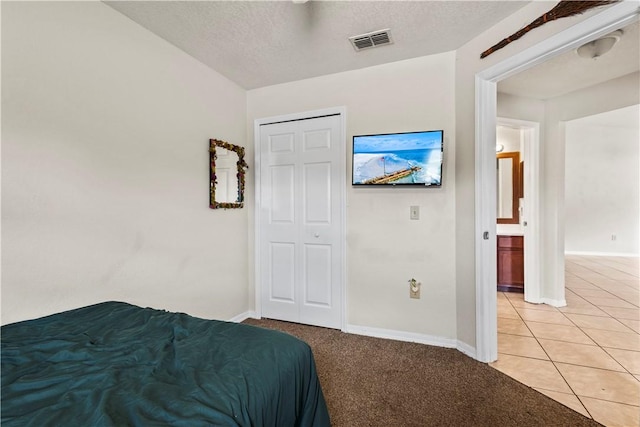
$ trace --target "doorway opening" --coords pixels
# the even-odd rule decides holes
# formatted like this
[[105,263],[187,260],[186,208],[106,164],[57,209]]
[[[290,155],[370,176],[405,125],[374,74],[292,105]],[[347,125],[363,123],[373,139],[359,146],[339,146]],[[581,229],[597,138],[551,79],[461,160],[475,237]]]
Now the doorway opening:
[[512,201],[518,208],[518,221],[513,224],[498,225],[496,235],[501,235],[501,228],[508,235],[522,235],[524,244],[523,250],[524,254],[524,300],[533,303],[542,303],[540,296],[540,232],[539,228],[540,220],[540,124],[536,122],[499,117],[496,125],[506,127],[516,132],[519,140],[520,165],[519,170],[522,189],[522,198]]
[[[638,14],[637,6],[631,2],[623,2],[613,6],[538,44],[498,63],[476,75],[476,142],[475,146],[476,158],[476,192],[475,196],[476,210],[476,359],[485,362],[495,361],[497,357],[497,326],[495,250],[496,246],[496,194],[495,171],[495,134],[497,118],[496,104],[497,94],[497,82],[541,63],[551,58],[625,26],[637,20]],[[564,272],[553,272],[557,275]]]

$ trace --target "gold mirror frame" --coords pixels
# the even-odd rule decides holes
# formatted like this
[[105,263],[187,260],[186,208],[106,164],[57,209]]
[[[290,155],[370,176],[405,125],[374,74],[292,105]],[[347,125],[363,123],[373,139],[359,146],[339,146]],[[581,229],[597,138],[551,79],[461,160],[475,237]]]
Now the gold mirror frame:
[[[244,159],[245,151],[244,147],[236,145],[223,141],[215,139],[210,139],[210,146],[209,150],[210,156],[210,209],[235,209],[243,207],[245,182],[245,170],[248,166]],[[230,151],[235,152],[238,156],[236,177],[237,179],[237,197],[236,202],[216,202],[215,198],[216,186],[217,182],[216,175],[216,147],[220,147]]]

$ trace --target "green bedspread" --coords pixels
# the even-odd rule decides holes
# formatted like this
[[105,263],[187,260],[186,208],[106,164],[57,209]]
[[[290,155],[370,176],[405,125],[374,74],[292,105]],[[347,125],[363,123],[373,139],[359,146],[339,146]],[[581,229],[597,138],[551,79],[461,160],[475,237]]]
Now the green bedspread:
[[1,420],[3,426],[160,426],[326,426],[331,424],[318,379],[311,349],[302,341],[284,333],[241,324],[199,319],[183,314],[138,307],[120,302],[107,302],[38,319],[6,325],[1,327]]

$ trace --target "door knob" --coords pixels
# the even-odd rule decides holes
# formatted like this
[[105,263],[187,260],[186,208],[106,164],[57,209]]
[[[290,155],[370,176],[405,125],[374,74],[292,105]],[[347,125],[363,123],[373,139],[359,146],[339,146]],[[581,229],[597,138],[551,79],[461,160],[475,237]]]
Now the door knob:
[[314,235],[315,238],[317,238],[321,235],[320,234],[316,232]]

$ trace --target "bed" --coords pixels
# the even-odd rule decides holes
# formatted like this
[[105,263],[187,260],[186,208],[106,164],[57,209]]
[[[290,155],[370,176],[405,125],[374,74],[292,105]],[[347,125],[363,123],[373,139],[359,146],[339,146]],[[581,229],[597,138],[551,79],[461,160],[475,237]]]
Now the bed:
[[279,332],[242,324],[199,319],[185,314],[140,307],[121,302],[106,302],[37,319],[1,326],[1,422],[3,426],[81,425],[85,426],[158,425],[187,426],[329,426],[330,422],[310,346],[295,337]]

